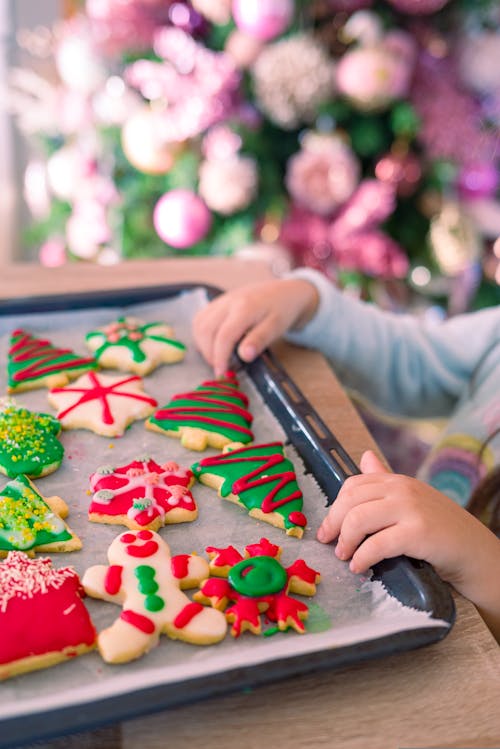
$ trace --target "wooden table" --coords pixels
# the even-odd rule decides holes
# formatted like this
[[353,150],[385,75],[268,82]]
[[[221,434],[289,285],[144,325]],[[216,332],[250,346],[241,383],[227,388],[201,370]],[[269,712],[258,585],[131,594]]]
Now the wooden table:
[[[500,650],[471,603],[456,595],[457,621],[450,634],[441,642],[428,647],[338,670],[327,670],[301,676],[226,697],[218,697],[86,733],[36,744],[39,749],[195,749],[255,749],[267,744],[275,749],[383,749],[444,747],[448,748],[500,748]],[[133,262],[104,268],[81,264],[55,269],[45,269],[30,265],[0,268],[0,298],[181,282],[203,282],[226,288],[272,277],[267,265],[249,260],[193,259]],[[284,366],[356,462],[365,448],[375,446],[356,411],[324,359],[316,353],[281,344],[275,348]]]

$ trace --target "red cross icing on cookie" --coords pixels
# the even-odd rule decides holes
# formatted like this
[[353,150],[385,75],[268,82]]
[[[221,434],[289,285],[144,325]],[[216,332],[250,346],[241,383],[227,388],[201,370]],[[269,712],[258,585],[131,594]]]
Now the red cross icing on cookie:
[[149,530],[124,532],[114,539],[108,551],[109,566],[97,565],[88,569],[83,576],[83,585],[87,595],[123,605],[123,610],[113,624],[98,635],[98,647],[105,661],[111,663],[125,662],[141,656],[157,644],[162,632],[173,638],[196,644],[210,644],[220,641],[225,635],[227,626],[224,613],[191,601],[181,589],[197,585],[208,576],[208,564],[203,558],[193,554],[171,557],[168,545],[157,533]]

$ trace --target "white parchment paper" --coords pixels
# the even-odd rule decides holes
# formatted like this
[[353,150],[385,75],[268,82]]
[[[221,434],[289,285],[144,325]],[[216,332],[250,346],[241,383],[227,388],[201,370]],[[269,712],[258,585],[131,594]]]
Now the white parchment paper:
[[[300,457],[291,447],[286,450],[295,466],[309,524],[302,539],[288,537],[283,531],[247,516],[243,509],[218,497],[212,490],[197,483],[191,488],[200,509],[196,522],[169,526],[160,531],[174,554],[196,552],[203,555],[206,545],[221,547],[231,544],[243,552],[245,545],[265,537],[283,547],[282,562],[287,566],[300,557],[323,575],[315,597],[306,601],[311,608],[309,631],[304,636],[291,631],[263,639],[247,633],[236,640],[229,635],[218,645],[202,647],[162,638],[155,650],[136,661],[115,667],[105,664],[96,651],[49,669],[31,673],[0,683],[0,719],[88,702],[149,687],[222,672],[230,668],[242,667],[363,642],[410,629],[450,625],[432,618],[431,614],[410,609],[388,594],[381,584],[351,573],[347,565],[336,558],[331,547],[316,542],[315,532],[325,512],[325,498],[311,475],[305,475]],[[65,448],[64,464],[54,474],[34,481],[43,496],[58,494],[71,508],[67,521],[83,542],[82,551],[51,556],[56,566],[72,565],[80,575],[90,564],[107,563],[106,551],[113,538],[125,528],[91,523],[87,519],[89,475],[101,464],[123,465],[141,454],[149,454],[160,463],[171,459],[187,467],[204,455],[186,450],[178,441],[145,429],[143,422],[135,422],[121,439],[110,439],[82,430],[64,431],[61,438]],[[6,363],[10,332],[21,326],[36,336],[47,336],[55,345],[68,347],[85,354],[84,334],[127,313],[148,321],[166,321],[174,326],[177,337],[189,347],[183,363],[162,366],[144,380],[145,390],[164,406],[173,394],[192,389],[213,375],[194,347],[191,334],[191,322],[194,312],[207,302],[203,288],[183,293],[174,299],[126,307],[0,317],[0,362]],[[246,373],[239,372],[240,384],[250,399],[255,441],[285,440],[284,432],[264,403]],[[120,612],[113,604],[86,598],[86,603],[98,631],[109,624]],[[16,395],[17,402],[34,410],[52,413],[45,388]],[[5,364],[0,367],[0,393],[6,392]],[[0,488],[8,481],[2,476]]]

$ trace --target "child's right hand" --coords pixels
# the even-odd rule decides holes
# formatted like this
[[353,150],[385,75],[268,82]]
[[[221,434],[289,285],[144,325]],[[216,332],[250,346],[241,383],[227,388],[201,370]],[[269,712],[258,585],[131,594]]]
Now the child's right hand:
[[290,329],[303,327],[313,316],[318,304],[318,294],[315,287],[307,281],[300,279],[283,279],[251,285],[226,292],[212,301],[196,315],[193,324],[193,332],[196,345],[206,360],[213,368],[216,376],[222,376],[227,369],[232,352],[238,343],[238,353],[242,360],[250,362],[269,345]]

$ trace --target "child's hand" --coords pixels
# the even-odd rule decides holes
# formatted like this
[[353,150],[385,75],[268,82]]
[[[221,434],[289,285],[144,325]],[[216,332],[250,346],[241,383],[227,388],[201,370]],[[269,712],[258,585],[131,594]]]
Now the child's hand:
[[500,633],[500,541],[481,522],[442,493],[417,479],[390,473],[374,453],[367,451],[361,458],[362,475],[348,477],[318,531],[318,539],[325,543],[338,538],[335,554],[341,559],[350,560],[350,569],[356,573],[363,572],[380,560],[403,554],[430,562],[442,578],[477,605],[492,630],[498,637]]
[[239,341],[238,354],[245,361],[251,361],[271,343],[293,327],[301,327],[314,315],[318,302],[318,295],[314,286],[307,281],[300,279],[283,279],[248,286],[225,293],[214,300],[196,315],[193,324],[193,333],[196,344],[203,356],[213,368],[216,376],[221,376],[227,369],[232,352]]

